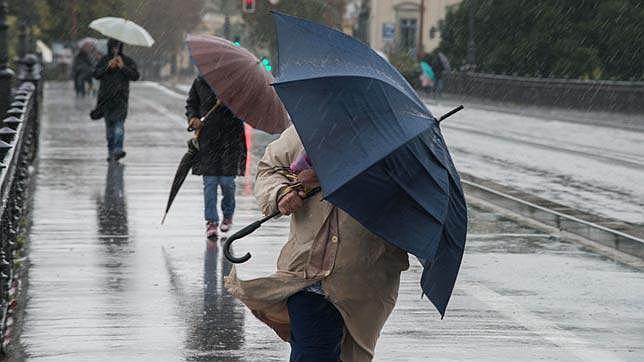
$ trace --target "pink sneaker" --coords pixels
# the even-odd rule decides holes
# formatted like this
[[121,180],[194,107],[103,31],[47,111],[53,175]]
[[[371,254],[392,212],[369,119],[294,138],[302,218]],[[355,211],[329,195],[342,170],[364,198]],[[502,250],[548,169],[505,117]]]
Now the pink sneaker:
[[220,226],[220,230],[225,233],[229,231],[232,224],[232,218],[224,218]]
[[216,239],[218,236],[218,224],[216,223],[207,222],[206,227],[206,235],[208,239]]

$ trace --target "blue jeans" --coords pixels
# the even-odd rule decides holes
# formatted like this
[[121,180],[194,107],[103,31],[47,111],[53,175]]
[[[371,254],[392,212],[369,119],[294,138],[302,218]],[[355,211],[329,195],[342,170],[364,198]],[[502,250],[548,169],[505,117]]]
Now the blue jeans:
[[219,216],[217,210],[217,195],[218,187],[221,187],[222,193],[222,197],[221,208],[224,218],[232,218],[235,207],[235,176],[203,176],[204,202],[204,208],[205,220],[212,223],[219,223]]
[[342,317],[336,308],[322,295],[305,291],[300,291],[289,298],[287,302],[291,328],[290,341],[291,349],[290,362],[340,362],[341,343],[344,331],[344,325]]
[[119,114],[121,112],[109,112],[105,115],[106,135],[108,147],[108,152],[110,156],[114,154],[123,150],[124,134],[124,123],[125,119],[120,117]]

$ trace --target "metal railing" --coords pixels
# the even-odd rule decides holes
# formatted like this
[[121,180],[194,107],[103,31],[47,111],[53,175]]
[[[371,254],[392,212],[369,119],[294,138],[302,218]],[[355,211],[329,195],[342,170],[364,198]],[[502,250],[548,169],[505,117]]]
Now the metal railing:
[[0,278],[1,314],[0,337],[2,341],[1,350],[3,354],[12,334],[12,317],[17,305],[17,297],[20,287],[19,271],[20,261],[23,257],[23,239],[21,231],[24,225],[27,206],[32,165],[36,158],[38,146],[39,120],[39,107],[42,98],[41,67],[36,56],[27,55],[21,60],[17,80],[17,87],[12,89],[8,108],[5,113],[6,117],[0,123]]
[[449,93],[496,101],[577,109],[599,111],[633,113],[644,113],[644,82],[579,80],[573,79],[537,78],[477,73],[466,72],[444,73],[444,92]]

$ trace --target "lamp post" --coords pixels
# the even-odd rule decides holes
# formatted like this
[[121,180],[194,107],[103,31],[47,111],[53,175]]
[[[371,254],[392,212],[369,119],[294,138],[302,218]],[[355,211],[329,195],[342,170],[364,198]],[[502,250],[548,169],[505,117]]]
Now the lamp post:
[[6,16],[8,11],[8,7],[6,1],[3,1],[0,5],[0,116],[1,114],[3,119],[9,104],[11,91],[11,84],[14,73],[8,66],[7,32],[8,26],[6,23]]
[[424,55],[424,47],[423,43],[424,29],[425,7],[425,0],[421,0],[419,10],[420,10],[419,19],[419,37],[417,51],[417,59],[421,59]]
[[476,63],[475,54],[476,50],[474,38],[474,21],[476,2],[475,0],[468,0],[468,33],[467,56],[467,67],[469,71],[473,71],[476,67]]

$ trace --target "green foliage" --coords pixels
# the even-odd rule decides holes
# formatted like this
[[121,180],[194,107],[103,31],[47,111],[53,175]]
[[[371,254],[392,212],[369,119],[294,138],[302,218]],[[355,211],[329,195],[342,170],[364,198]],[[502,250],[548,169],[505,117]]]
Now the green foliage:
[[[552,0],[478,0],[475,12],[475,37],[477,70],[483,72],[532,76],[595,79],[600,78],[630,80],[644,78],[644,7],[640,0],[606,0],[600,1]],[[441,26],[442,39],[438,50],[444,52],[456,66],[465,64],[468,35],[468,1],[464,1],[456,10],[449,12]]]
[[248,30],[247,37],[244,41],[245,45],[258,52],[268,51],[271,59],[276,59],[276,38],[274,26],[270,11],[274,10],[316,21],[339,29],[342,23],[342,18],[346,4],[346,0],[281,0],[276,5],[272,5],[268,0],[256,0],[256,12],[243,14],[243,18]]
[[399,52],[395,53],[389,54],[388,58],[390,62],[406,79],[412,86],[416,88],[420,88],[420,82],[419,78],[421,74],[420,66],[418,60],[413,56],[406,52]]

